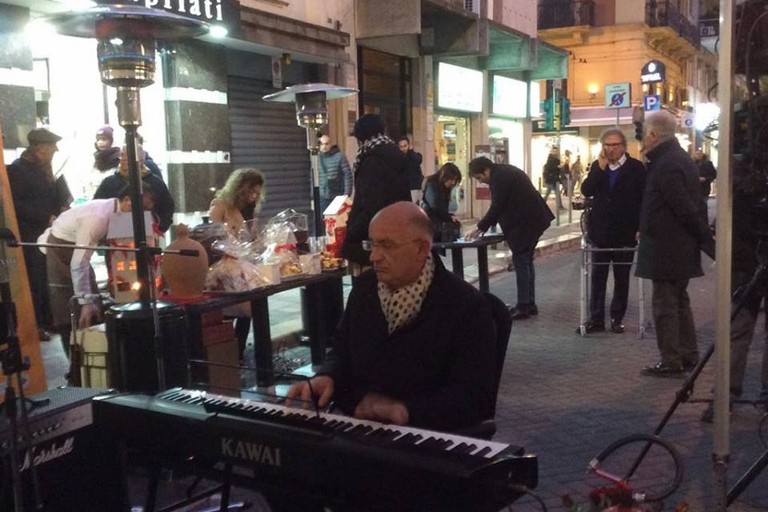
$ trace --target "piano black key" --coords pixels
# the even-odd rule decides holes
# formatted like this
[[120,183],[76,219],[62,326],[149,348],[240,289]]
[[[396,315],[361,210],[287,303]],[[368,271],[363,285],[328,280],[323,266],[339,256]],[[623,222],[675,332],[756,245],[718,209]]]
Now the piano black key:
[[482,457],[489,453],[491,451],[490,447],[488,447],[486,446],[479,451],[475,453],[472,454],[477,457]]

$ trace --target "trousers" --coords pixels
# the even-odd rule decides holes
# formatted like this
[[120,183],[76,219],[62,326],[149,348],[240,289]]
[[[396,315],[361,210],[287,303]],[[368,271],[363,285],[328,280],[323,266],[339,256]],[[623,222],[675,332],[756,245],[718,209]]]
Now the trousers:
[[678,280],[653,280],[652,303],[652,311],[657,337],[657,343],[663,363],[669,366],[680,366],[686,363],[694,363],[698,361],[697,341],[693,316],[687,291],[688,279]]
[[513,251],[512,260],[515,269],[517,289],[518,305],[531,305],[535,304],[535,273],[533,261],[534,257],[535,243],[530,247],[520,251]]
[[630,275],[634,253],[630,251],[596,251],[592,253],[590,308],[590,320],[595,323],[603,324],[605,320],[606,289],[609,270],[613,270],[614,287],[610,310],[610,318],[620,322],[626,313],[628,300]]

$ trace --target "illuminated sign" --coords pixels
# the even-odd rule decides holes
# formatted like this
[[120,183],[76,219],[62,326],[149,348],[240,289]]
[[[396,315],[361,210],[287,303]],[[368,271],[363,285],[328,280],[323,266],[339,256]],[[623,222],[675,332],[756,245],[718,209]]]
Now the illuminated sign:
[[482,112],[483,87],[483,75],[481,71],[461,67],[441,62],[438,66],[438,85],[437,104],[438,108],[475,112]]
[[527,117],[527,107],[528,87],[526,82],[521,81],[497,75],[493,75],[492,102],[492,114],[523,118]]
[[656,60],[651,60],[641,69],[641,84],[661,82],[665,81],[666,77],[665,66],[663,62]]

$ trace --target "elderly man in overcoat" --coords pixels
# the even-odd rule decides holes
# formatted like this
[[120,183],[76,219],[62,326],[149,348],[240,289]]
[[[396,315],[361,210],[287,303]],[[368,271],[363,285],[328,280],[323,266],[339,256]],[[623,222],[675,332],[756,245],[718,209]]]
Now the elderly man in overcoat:
[[708,255],[714,255],[714,237],[700,213],[701,199],[697,168],[687,153],[682,149],[675,136],[677,121],[673,115],[665,110],[646,115],[643,138],[643,147],[648,161],[646,183],[640,217],[640,232],[636,275],[653,281],[652,309],[661,361],[642,370],[641,374],[658,377],[677,377],[695,366],[699,358],[694,321],[687,289],[689,279],[703,275],[700,252],[704,250]]

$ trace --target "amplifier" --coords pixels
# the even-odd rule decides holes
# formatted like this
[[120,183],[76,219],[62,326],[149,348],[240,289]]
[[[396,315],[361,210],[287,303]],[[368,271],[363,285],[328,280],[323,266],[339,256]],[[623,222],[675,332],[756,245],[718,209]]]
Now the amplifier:
[[[32,439],[30,447],[22,441],[21,420],[17,420],[19,454],[17,458],[21,471],[23,486],[23,510],[34,510],[35,503],[30,472],[32,464],[36,468],[43,510],[61,512],[99,512],[125,509],[127,500],[119,462],[120,458],[117,445],[93,427],[91,399],[96,396],[106,394],[111,391],[101,389],[75,388],[62,388],[51,390],[32,396],[31,400],[44,403],[28,411],[29,428]],[[11,428],[8,418],[1,416],[0,422],[0,511],[13,510],[13,483],[10,460]]]

